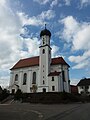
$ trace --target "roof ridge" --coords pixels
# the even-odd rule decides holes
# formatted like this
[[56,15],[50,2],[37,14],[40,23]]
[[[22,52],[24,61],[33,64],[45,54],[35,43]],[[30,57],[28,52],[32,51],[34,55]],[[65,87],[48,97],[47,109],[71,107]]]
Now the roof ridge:
[[30,57],[21,59],[19,60],[25,60],[34,58],[38,58],[40,56],[34,56]]
[[[17,61],[24,60],[35,58],[38,58],[40,56],[31,56],[33,57],[23,58],[22,58],[19,60]],[[65,61],[62,56],[60,57],[55,57],[50,59],[56,59],[61,58]]]

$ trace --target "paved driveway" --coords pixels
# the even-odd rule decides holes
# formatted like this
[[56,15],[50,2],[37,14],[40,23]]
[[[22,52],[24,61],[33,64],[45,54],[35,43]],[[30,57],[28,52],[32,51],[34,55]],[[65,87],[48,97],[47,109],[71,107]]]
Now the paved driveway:
[[[13,105],[6,104],[0,105],[0,120],[86,120],[90,120],[90,116],[89,112],[90,110],[90,106],[89,102],[88,104],[69,104],[63,105],[65,104],[54,105],[50,105],[34,104],[25,104],[21,103],[23,104],[11,104]],[[82,116],[82,119],[81,118]]]

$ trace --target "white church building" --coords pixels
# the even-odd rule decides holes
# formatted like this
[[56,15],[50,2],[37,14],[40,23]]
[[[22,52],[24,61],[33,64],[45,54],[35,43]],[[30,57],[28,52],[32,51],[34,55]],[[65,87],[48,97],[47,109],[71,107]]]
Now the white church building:
[[61,92],[65,91],[66,92],[70,92],[70,88],[69,73],[69,67],[70,67],[65,61],[62,57],[52,58],[51,57],[51,51],[52,49],[50,45],[51,32],[50,31],[46,29],[46,26],[45,29],[41,31],[40,35],[41,45],[39,48],[40,50],[40,55],[38,56],[33,57],[19,60],[10,70],[11,70],[10,79],[10,84],[9,86],[10,92],[14,92],[13,93],[17,91],[17,89],[22,89],[20,90],[24,93],[43,92]]

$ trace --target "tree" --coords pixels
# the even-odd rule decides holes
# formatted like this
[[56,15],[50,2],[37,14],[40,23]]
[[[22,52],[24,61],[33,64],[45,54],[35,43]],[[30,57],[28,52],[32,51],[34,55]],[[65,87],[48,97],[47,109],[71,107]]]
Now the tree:
[[0,88],[2,91],[0,95],[0,101],[4,100],[5,99],[9,96],[9,94],[7,90],[7,89],[2,90],[2,88]]
[[0,95],[2,92],[2,87],[0,85]]

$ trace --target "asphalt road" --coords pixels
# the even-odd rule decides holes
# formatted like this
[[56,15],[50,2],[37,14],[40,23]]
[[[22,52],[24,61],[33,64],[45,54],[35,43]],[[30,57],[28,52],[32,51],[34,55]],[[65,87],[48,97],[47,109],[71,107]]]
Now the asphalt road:
[[90,103],[86,103],[84,104],[69,104],[63,105],[65,104],[57,105],[50,105],[34,104],[10,104],[12,105],[8,104],[1,104],[0,107],[0,120],[90,120]]

